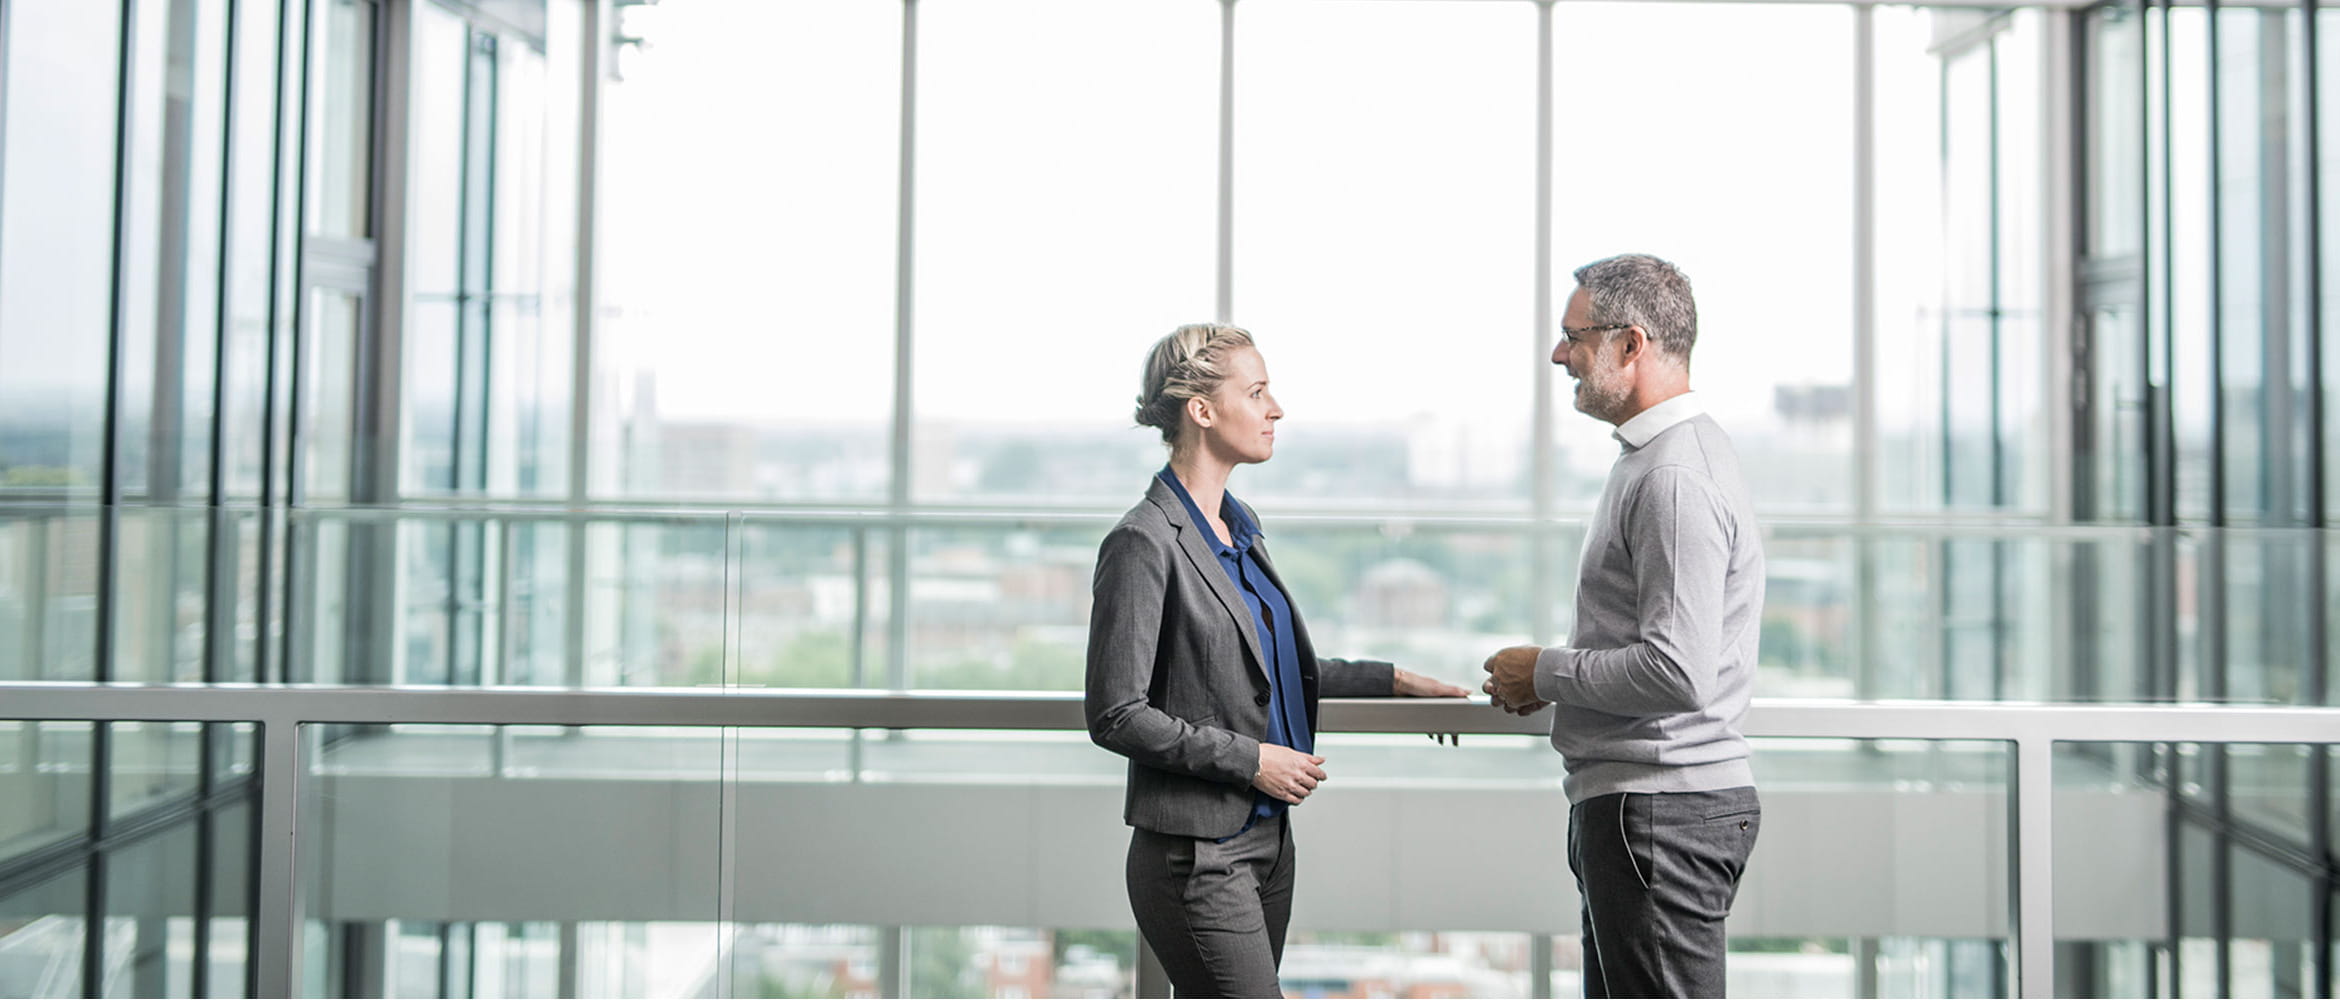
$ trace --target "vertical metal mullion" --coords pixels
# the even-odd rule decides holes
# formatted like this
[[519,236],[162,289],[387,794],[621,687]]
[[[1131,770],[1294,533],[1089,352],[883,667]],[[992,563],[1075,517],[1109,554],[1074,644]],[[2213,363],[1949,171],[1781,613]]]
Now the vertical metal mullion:
[[903,0],[898,166],[894,386],[890,452],[888,576],[889,616],[888,620],[887,681],[889,688],[900,689],[907,686],[908,534],[904,519],[911,500],[911,461],[913,406],[914,280],[917,48],[917,14],[919,0]]
[[[582,6],[582,47],[579,77],[574,82],[579,89],[578,176],[576,242],[571,300],[573,324],[571,366],[569,468],[569,503],[572,509],[582,509],[591,495],[593,388],[599,299],[596,278],[598,259],[598,182],[600,173],[601,95],[611,22],[609,0],[586,0]],[[564,524],[565,541],[563,682],[568,687],[583,687],[585,666],[588,553],[588,525],[573,517]],[[573,922],[563,922],[563,948],[574,944]],[[573,957],[564,950],[563,968],[573,988]]]
[[[1854,512],[1856,524],[1875,523],[1881,505],[1878,460],[1876,284],[1876,187],[1875,86],[1876,49],[1873,5],[1855,5],[1854,20],[1852,259],[1853,268]],[[1876,696],[1877,672],[1873,659],[1879,646],[1876,602],[1877,560],[1874,542],[1865,532],[1853,536],[1855,577],[1851,661],[1856,699]],[[1548,392],[1539,390],[1539,405],[1549,408]]]
[[[117,87],[112,237],[104,405],[102,420],[99,529],[95,603],[94,679],[100,683],[113,680],[113,636],[116,605],[114,582],[119,578],[118,558],[121,487],[118,465],[125,372],[124,359],[129,288],[126,277],[131,218],[128,202],[134,96],[134,56],[140,0],[123,0],[117,35]],[[84,936],[81,963],[83,995],[91,997],[103,996],[104,940],[107,852],[92,848],[84,885]],[[104,841],[110,824],[112,722],[92,721],[91,766],[88,841],[94,845]]]
[[[215,871],[212,863],[215,833],[214,826],[218,816],[205,795],[198,795],[198,812],[194,816],[196,827],[194,886],[191,921],[192,933],[192,951],[190,992],[193,997],[208,997],[210,990],[210,973],[211,914],[216,896]],[[205,770],[201,780],[208,782],[209,742],[206,738],[202,755]]]
[[1556,509],[1556,496],[1552,390],[1554,377],[1547,355],[1552,351],[1553,277],[1552,231],[1554,148],[1554,0],[1537,0],[1537,50],[1535,144],[1531,352],[1532,388],[1530,441],[1531,497],[1533,523],[1529,617],[1532,640],[1548,644],[1554,636],[1552,608],[1557,590],[1555,526],[1550,523]]
[[[2008,504],[2005,464],[2004,347],[2003,256],[2001,248],[2003,200],[2001,163],[2000,68],[1999,37],[1995,33],[1985,44],[1987,88],[1987,182],[1988,305],[1990,376],[1988,412],[1990,469],[1988,477],[1992,508],[2003,511]],[[1991,632],[1990,691],[1993,699],[2005,699],[2008,665],[2007,541],[1990,540]]]
[[[291,510],[305,499],[305,488],[301,480],[306,464],[301,454],[305,430],[301,413],[308,388],[305,370],[307,307],[308,302],[305,216],[309,157],[316,0],[294,0],[302,9],[298,34],[299,46],[293,65],[299,68],[299,102],[294,155],[295,189],[291,212],[292,256],[294,268],[290,324],[283,332],[288,333],[286,373],[290,380],[282,422],[285,435],[284,472],[286,481],[280,493],[268,499],[278,504],[286,550],[281,571],[285,613],[290,616],[294,593],[300,585],[297,560],[291,557],[294,546]],[[283,627],[278,666],[279,679],[292,682],[295,628]]]
[[2156,286],[2151,265],[2153,232],[2151,63],[2152,59],[2152,19],[2157,7],[2157,0],[2140,0],[2137,79],[2139,100],[2137,126],[2141,144],[2136,168],[2139,181],[2138,217],[2140,221],[2140,244],[2138,252],[2136,357],[2135,372],[2139,380],[2142,423],[2146,433],[2142,442],[2144,473],[2139,482],[2140,492],[2133,498],[2139,502],[2143,522],[2154,523],[2153,482],[2157,474],[2158,455],[2154,446],[2154,410],[2152,398],[2151,330],[2154,313],[2152,298]]
[[[126,277],[131,218],[128,208],[135,75],[134,60],[139,0],[123,0],[118,31],[117,102],[113,196],[114,219],[110,265],[107,343],[101,440],[99,552],[95,599],[94,679],[100,683],[113,680],[113,637],[117,603],[113,583],[118,576],[118,509],[121,503],[120,460],[121,411],[125,401],[125,347],[129,289]],[[102,835],[101,827],[93,829],[93,836]],[[104,744],[102,730],[97,745]]]
[[[2329,704],[2329,627],[2324,614],[2328,591],[2327,466],[2324,406],[2325,370],[2322,339],[2323,280],[2320,171],[2313,166],[2321,162],[2319,16],[2317,0],[2300,0],[2306,81],[2302,103],[2308,169],[2304,178],[2305,260],[2305,318],[2309,456],[2307,521],[2312,541],[2308,548],[2310,606],[2308,615],[2307,700],[2312,704]],[[2331,997],[2335,987],[2334,897],[2340,886],[2328,864],[2310,909],[2310,940],[2315,949],[2309,994]],[[2331,790],[2331,747],[2316,744],[2306,748],[2310,842],[2318,852],[2328,852],[2333,841]]]
[[1232,323],[1234,155],[1236,0],[1219,0],[1221,15],[1217,170],[1215,288],[1215,321],[1223,324]]
[[1854,428],[1855,521],[1862,524],[1874,522],[1880,504],[1877,466],[1876,331],[1875,317],[1876,241],[1875,63],[1874,6],[1865,4],[1853,6],[1854,23],[1852,245],[1852,319],[1855,409]]
[[[474,249],[471,226],[475,205],[474,178],[476,93],[480,85],[477,59],[481,35],[466,24],[464,28],[464,62],[457,161],[456,276],[453,356],[452,409],[449,424],[448,492],[460,495],[465,485],[468,454],[467,414],[472,407],[471,379],[472,305],[479,292],[472,284]],[[458,665],[463,658],[462,598],[464,593],[465,531],[460,521],[450,520],[445,527],[446,579],[440,610],[448,642],[442,682],[450,685],[459,684]]]
[[[205,570],[205,640],[201,661],[201,680],[208,685],[221,681],[222,655],[233,650],[221,641],[222,632],[232,631],[236,577],[221,572],[227,556],[224,508],[228,362],[230,352],[229,315],[234,196],[241,55],[246,39],[239,8],[248,0],[225,0],[226,42],[223,71],[221,164],[218,201],[220,220],[216,258],[213,330],[214,344],[206,510]],[[217,746],[221,733],[232,731],[232,723],[204,723],[199,726],[197,801],[202,805],[196,817],[195,880],[191,919],[192,932],[190,994],[207,998],[211,993],[211,953],[218,881],[214,863],[219,812],[209,804],[216,790]]]
[[2209,408],[2209,523],[2214,529],[2226,526],[2226,461],[2225,450],[2223,338],[2223,221],[2222,92],[2218,63],[2220,0],[2205,0],[2207,66],[2208,224],[2208,313],[2210,401]]

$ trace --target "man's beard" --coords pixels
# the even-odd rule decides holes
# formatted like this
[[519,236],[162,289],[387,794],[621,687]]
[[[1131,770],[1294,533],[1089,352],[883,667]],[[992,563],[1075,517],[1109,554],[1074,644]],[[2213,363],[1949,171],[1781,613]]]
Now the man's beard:
[[1590,373],[1579,381],[1576,396],[1577,409],[1597,419],[1610,420],[1613,414],[1620,413],[1630,393],[1630,387],[1623,379],[1614,377],[1613,372]]

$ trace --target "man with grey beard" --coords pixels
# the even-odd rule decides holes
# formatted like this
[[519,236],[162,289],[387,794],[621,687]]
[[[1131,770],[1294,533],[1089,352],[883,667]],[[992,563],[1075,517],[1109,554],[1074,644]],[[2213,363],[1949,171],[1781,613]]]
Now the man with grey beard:
[[1488,657],[1486,691],[1501,709],[1524,715],[1553,705],[1552,745],[1563,755],[1570,809],[1567,853],[1582,901],[1584,984],[1587,997],[1720,997],[1725,991],[1725,921],[1760,828],[1761,812],[1742,728],[1750,697],[1764,595],[1764,555],[1734,447],[1688,386],[1697,315],[1688,279],[1670,263],[1647,255],[1621,255],[1579,267],[1552,360],[1576,379],[1575,408],[1614,427],[1621,449],[1590,523],[1581,561],[1573,632],[1565,646],[1511,646]]

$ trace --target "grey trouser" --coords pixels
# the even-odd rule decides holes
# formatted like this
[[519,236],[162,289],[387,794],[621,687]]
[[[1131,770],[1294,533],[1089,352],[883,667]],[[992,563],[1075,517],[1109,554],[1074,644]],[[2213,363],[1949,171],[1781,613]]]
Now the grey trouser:
[[1139,930],[1161,961],[1178,997],[1281,997],[1278,973],[1290,912],[1295,867],[1288,814],[1264,821],[1224,843],[1134,829],[1125,865],[1128,893]]
[[1582,900],[1584,987],[1586,997],[1723,997],[1725,989],[1725,921],[1761,824],[1760,802],[1754,787],[1685,793],[1617,793],[1575,803],[1570,812],[1569,859]]

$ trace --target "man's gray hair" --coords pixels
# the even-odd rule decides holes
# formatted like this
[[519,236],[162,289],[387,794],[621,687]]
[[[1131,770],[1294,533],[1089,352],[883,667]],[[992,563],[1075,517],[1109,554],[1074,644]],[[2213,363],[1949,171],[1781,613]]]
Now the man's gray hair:
[[1696,309],[1689,279],[1672,263],[1647,254],[1623,254],[1596,261],[1574,270],[1575,281],[1588,291],[1594,325],[1632,325],[1641,327],[1649,339],[1660,351],[1687,366],[1697,337]]

